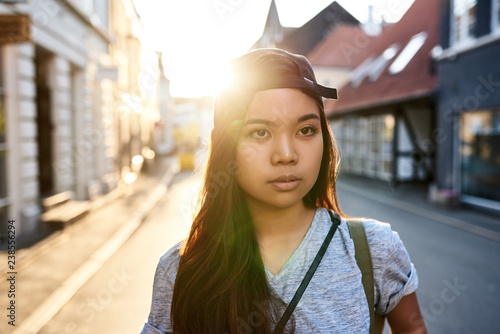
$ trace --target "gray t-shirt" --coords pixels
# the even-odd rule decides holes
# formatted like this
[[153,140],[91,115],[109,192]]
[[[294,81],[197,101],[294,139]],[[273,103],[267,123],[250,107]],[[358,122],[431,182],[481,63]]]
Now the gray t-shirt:
[[[296,322],[296,333],[369,333],[370,316],[368,306],[361,280],[361,274],[354,255],[354,246],[346,223],[343,218],[321,262],[304,293],[293,314]],[[404,296],[414,292],[418,285],[418,276],[406,250],[397,233],[392,231],[389,224],[367,219],[363,222],[372,258],[374,274],[376,311],[381,314],[386,314],[392,310]],[[313,221],[302,242],[278,274],[273,275],[266,269],[268,280],[271,286],[283,301],[290,302],[325,238],[332,223],[326,208],[317,208]],[[150,315],[141,332],[143,334],[156,334],[171,333],[170,316],[170,308],[173,286],[178,268],[181,242],[174,245],[161,256],[154,279],[152,305]],[[253,319],[240,320],[242,328],[251,328]]]

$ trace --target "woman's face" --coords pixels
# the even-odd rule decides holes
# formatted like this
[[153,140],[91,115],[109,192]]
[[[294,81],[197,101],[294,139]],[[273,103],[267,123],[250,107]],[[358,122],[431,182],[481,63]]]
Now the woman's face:
[[298,89],[282,88],[257,92],[250,105],[239,136],[236,151],[236,160],[238,167],[237,181],[244,192],[249,205],[262,205],[277,208],[289,208],[298,204],[302,205],[302,200],[316,182],[320,169],[323,151],[323,143],[318,105],[314,99]]

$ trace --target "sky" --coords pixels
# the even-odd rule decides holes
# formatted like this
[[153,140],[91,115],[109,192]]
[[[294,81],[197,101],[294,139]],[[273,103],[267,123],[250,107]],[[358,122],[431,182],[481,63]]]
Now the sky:
[[[171,80],[171,95],[194,97],[213,94],[223,84],[227,76],[224,70],[228,61],[245,53],[261,35],[267,18],[271,0],[133,0],[143,23],[148,47],[162,52],[167,77]],[[415,0],[337,0],[342,6],[361,22],[366,22],[368,18],[368,6],[372,4],[374,20],[379,23],[382,17],[388,22],[397,22]],[[300,27],[332,2],[332,0],[275,0],[281,24],[290,27]]]

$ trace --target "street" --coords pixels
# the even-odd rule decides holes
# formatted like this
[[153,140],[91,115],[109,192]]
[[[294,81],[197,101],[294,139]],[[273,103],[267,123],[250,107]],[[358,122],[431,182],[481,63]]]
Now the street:
[[[371,197],[379,190],[367,189],[362,196],[346,182],[340,182],[338,187],[339,199],[343,210],[347,215],[371,217],[390,223],[400,235],[418,271],[420,283],[418,297],[430,333],[500,333],[500,324],[494,320],[500,309],[500,275],[499,266],[500,244],[400,209],[387,197],[387,204],[382,205]],[[192,177],[189,172],[182,172],[174,177],[167,193],[130,238],[74,296],[40,332],[44,334],[67,333],[138,333],[149,312],[153,277],[158,259],[162,252],[188,232],[192,217],[191,210],[201,180],[199,176]]]
[[41,334],[70,333],[80,334],[89,333],[139,333],[148,314],[150,306],[153,277],[159,257],[170,245],[179,240],[189,231],[190,223],[189,219],[190,205],[196,193],[198,179],[189,178],[191,172],[183,172],[175,176],[168,192],[133,235],[87,283],[40,332]]
[[[500,334],[500,18],[500,0],[432,0],[204,1],[102,0],[98,1],[0,0],[0,223],[0,334],[49,334],[140,333],[151,309],[153,281],[158,262],[165,251],[188,235],[197,209],[203,163],[210,159],[208,198],[221,191],[235,198],[220,197],[201,212],[224,222],[223,211],[242,216],[240,195],[227,187],[238,183],[248,198],[250,212],[259,212],[262,203],[300,203],[319,169],[317,189],[333,186],[331,178],[337,174],[335,208],[343,218],[369,218],[388,223],[401,238],[416,269],[402,290],[394,291],[391,277],[406,277],[409,263],[398,242],[391,243],[390,231],[376,238],[381,241],[372,254],[385,268],[376,271],[378,295],[393,297],[412,292],[418,275],[418,300],[429,334]],[[301,316],[297,331],[358,331],[350,319],[369,320],[353,314],[361,303],[349,289],[344,296],[338,287],[358,289],[347,281],[358,271],[351,257],[348,266],[337,265],[315,280],[331,287],[331,296],[309,289],[306,316]],[[308,266],[306,259],[296,266],[292,254],[310,256],[312,247],[301,239],[310,210],[292,210],[254,217],[263,262],[273,274],[288,263],[292,270]],[[414,332],[423,324],[412,295],[391,316],[393,326]],[[242,238],[246,248],[231,265],[228,298],[236,298],[230,284],[240,282],[236,262],[255,259],[255,244]],[[239,242],[240,230],[227,225],[220,250]],[[254,284],[245,296],[238,295],[238,301],[247,305],[268,288]],[[220,294],[219,274],[209,275],[208,288]],[[285,277],[283,295],[302,275]],[[310,326],[339,319],[347,322],[343,330],[331,324]],[[202,257],[220,259],[216,249],[209,246]],[[254,309],[237,306],[240,314],[254,318]],[[331,246],[328,261],[345,259]],[[186,297],[178,297],[185,308],[196,309]],[[405,266],[404,273],[386,269],[399,263]],[[201,266],[187,275],[197,279]],[[331,277],[345,273],[338,285]],[[317,306],[327,304],[327,317]],[[297,170],[281,166],[299,163]],[[316,296],[336,297],[322,302]],[[232,321],[240,328],[240,320],[231,315]],[[219,232],[208,232],[208,241]],[[289,192],[277,197],[273,191]],[[350,244],[343,248],[352,256]],[[213,300],[203,292],[201,299]],[[265,185],[257,180],[269,177]]]
[[363,198],[349,191],[345,184],[339,183],[339,198],[342,210],[347,214],[374,218],[391,224],[392,228],[398,232],[407,249],[419,275],[419,287],[417,294],[429,333],[500,333],[500,324],[495,320],[500,310],[500,244],[480,237],[401,210],[394,206],[389,197],[386,205],[381,205],[367,194]]

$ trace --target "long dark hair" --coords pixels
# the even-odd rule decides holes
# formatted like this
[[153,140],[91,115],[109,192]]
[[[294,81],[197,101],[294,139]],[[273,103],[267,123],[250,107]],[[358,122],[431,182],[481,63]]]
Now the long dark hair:
[[[212,132],[203,186],[200,195],[200,208],[193,222],[189,236],[181,251],[179,267],[173,290],[171,309],[171,322],[174,333],[271,333],[273,323],[278,321],[287,305],[269,287],[251,217],[242,192],[236,181],[235,149],[241,122],[244,118],[253,93],[231,96],[222,94],[217,96],[214,106],[218,121]],[[320,97],[311,95],[318,101],[324,146],[320,171],[316,183],[304,198],[305,204],[310,207],[320,206],[332,210],[342,215],[337,199],[335,183],[339,157]],[[297,66],[284,55],[266,53],[248,57],[238,65],[267,76],[298,75]],[[296,328],[293,316],[286,329],[292,334]]]

